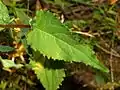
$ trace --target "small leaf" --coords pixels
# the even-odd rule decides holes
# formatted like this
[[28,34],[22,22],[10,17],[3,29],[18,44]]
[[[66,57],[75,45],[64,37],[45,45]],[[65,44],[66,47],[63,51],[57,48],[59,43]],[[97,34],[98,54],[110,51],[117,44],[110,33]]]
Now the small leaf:
[[15,8],[15,11],[17,16],[20,20],[22,23],[23,24],[29,24],[29,19],[30,19],[26,14],[24,9]]
[[34,71],[37,76],[38,80],[39,78],[41,82],[45,88],[45,90],[56,90],[60,87],[59,86],[63,80],[63,76],[64,78],[65,76],[64,70],[60,69],[54,70],[56,69],[46,69],[38,62],[32,61],[31,59],[30,63],[31,67]]
[[4,4],[8,6],[12,6],[13,2],[13,0],[2,0]]
[[100,85],[101,85],[105,84],[105,80],[103,76],[98,74],[96,76],[95,74],[95,79],[97,84]]
[[1,81],[0,85],[0,89],[5,90],[6,87],[8,83],[7,81]]
[[9,16],[7,8],[2,2],[1,0],[0,3],[0,24],[4,24],[8,23],[10,19]]
[[20,68],[24,65],[20,64],[15,64],[12,60],[2,59],[0,56],[0,61],[1,61],[4,69],[13,68],[11,67]]
[[4,24],[8,23],[10,19],[9,16],[7,8],[2,2],[1,0],[0,1],[0,24]]
[[[10,20],[10,19],[7,8],[2,2],[1,0],[0,1],[0,24],[7,24]],[[1,28],[0,28],[1,31],[3,29]]]
[[36,51],[40,51],[44,56],[45,54],[48,58],[50,57],[55,60],[57,59],[59,60],[63,60],[69,62],[75,61],[76,62],[82,62],[86,64],[86,65],[90,65],[94,67],[95,68],[99,69],[104,72],[108,72],[108,70],[104,65],[99,62],[95,56],[93,51],[91,50],[89,46],[85,45],[80,45],[70,37],[70,33],[68,29],[57,20],[52,14],[52,13],[44,11],[38,11],[36,17],[36,21],[33,25],[33,31],[29,33],[27,38],[28,44]]
[[14,48],[9,46],[0,45],[0,52],[9,52],[14,50]]
[[113,18],[112,20],[112,18],[106,17],[105,20],[110,23],[113,23],[115,26],[116,22]]
[[118,13],[113,10],[109,10],[108,13],[112,15],[116,15]]

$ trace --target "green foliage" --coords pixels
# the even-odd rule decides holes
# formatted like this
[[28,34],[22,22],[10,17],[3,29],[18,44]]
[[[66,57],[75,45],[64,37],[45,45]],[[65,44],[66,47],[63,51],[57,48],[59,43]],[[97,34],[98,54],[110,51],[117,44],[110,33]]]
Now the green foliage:
[[7,85],[7,82],[1,81],[0,85],[0,89],[2,90],[6,90],[5,89]]
[[50,58],[50,57],[55,60],[55,59],[62,60],[69,62],[75,61],[76,62],[82,62],[86,64],[86,65],[90,65],[94,67],[95,68],[99,69],[104,72],[108,72],[108,69],[101,64],[94,55],[93,51],[86,45],[79,45],[77,42],[70,38],[68,29],[57,20],[52,14],[53,13],[42,11],[38,11],[36,15],[36,21],[33,25],[33,31],[28,34],[28,39],[27,37],[28,42],[32,47],[34,50],[38,50],[39,51],[44,55]]
[[55,69],[57,70],[52,69],[44,68],[41,64],[40,62],[36,62],[31,60],[30,63],[31,68],[34,70],[36,75],[37,75],[38,79],[40,79],[41,83],[42,83],[46,90],[56,90],[60,87],[59,86],[63,80],[63,76],[64,78],[65,76],[64,70],[60,69]]
[[21,23],[28,24],[29,24],[29,19],[31,18],[27,17],[29,16],[25,14],[25,10],[23,9],[15,8],[16,16],[20,19]]
[[[84,44],[83,46],[81,43],[81,45],[75,41],[70,37],[71,35],[68,28],[60,23],[60,21],[53,16],[49,11],[37,11],[36,18],[35,17],[35,22],[33,22],[33,31],[31,31],[28,35],[27,39],[28,43],[35,51],[39,51],[40,52],[45,56],[46,56],[55,60],[63,60],[67,62],[71,62],[73,61],[78,62],[82,62],[86,64],[86,65],[90,65],[94,67],[95,68],[99,69],[104,72],[108,72],[108,69],[105,67],[98,61],[93,52],[89,46]],[[31,67],[35,72],[37,76],[40,80],[44,87],[48,90],[56,90],[62,81],[64,76],[64,74],[63,70],[59,70],[49,69],[45,68],[44,65],[39,62],[37,62],[31,61],[30,63]],[[59,80],[56,80],[56,76],[57,78]],[[50,64],[50,61],[49,62]],[[58,82],[55,82],[56,81]]]
[[14,48],[9,46],[0,45],[0,52],[9,52],[14,50]]
[[94,27],[92,28],[95,28],[99,30],[116,30],[116,25],[117,25],[116,21],[115,17],[116,19],[116,12],[111,9],[113,8],[108,8],[104,6],[100,7],[94,10],[93,15],[93,19],[96,20],[97,23],[95,25],[93,21]]
[[0,60],[3,66],[3,69],[8,69],[13,67],[18,68],[20,68],[24,65],[20,64],[15,64],[12,60],[2,59],[0,56]]
[[97,73],[95,77],[96,78],[96,82],[98,85],[102,85],[105,84],[105,77],[104,77],[99,73],[100,74]]
[[[68,27],[61,23],[53,14],[48,11],[44,11],[42,10],[36,12],[36,16],[31,24],[33,30],[30,33],[29,30],[23,31],[26,29],[22,29],[19,34],[20,34],[18,39],[25,45],[26,51],[30,58],[30,62],[26,63],[25,64],[24,66],[28,67],[34,71],[37,77],[40,81],[46,90],[57,90],[61,84],[65,76],[64,67],[65,62],[69,63],[74,62],[81,62],[87,65],[89,65],[103,72],[107,72],[108,74],[109,70],[96,58],[94,51],[90,48],[90,46],[85,43],[83,44],[79,43],[78,41],[73,39],[73,36]],[[6,59],[2,59],[0,56],[0,61],[2,64],[4,70],[8,70],[9,69],[14,68],[18,69],[23,67],[23,64],[17,64],[11,60]],[[0,24],[6,24],[9,22],[10,18],[8,14],[8,11],[5,5],[0,1],[0,11],[1,9],[0,16]],[[19,9],[13,6],[12,4],[12,9],[13,7],[15,11],[14,12],[16,17],[18,17],[23,24],[29,24],[29,22],[30,18],[26,14],[23,9]],[[89,22],[84,20],[77,20],[73,21],[70,21],[66,22],[66,25],[70,25],[70,27],[71,27],[73,23],[78,24],[79,27],[83,29],[89,25]],[[104,11],[100,10],[95,12],[94,11],[93,18],[99,21],[103,18],[100,13],[104,14]],[[105,17],[104,18],[103,22],[108,24],[108,26],[113,26],[116,24],[113,18]],[[13,47],[0,45],[0,52],[9,52],[15,50]],[[92,0],[71,0],[77,2],[84,3],[86,2],[88,3]],[[105,81],[100,78],[103,78],[97,75],[96,80],[100,83],[104,82]],[[61,7],[65,1],[59,0],[54,0],[57,4],[61,4]],[[0,87],[4,90],[6,86],[6,82],[1,82],[1,86]],[[32,48],[31,53],[29,53],[29,49],[28,46],[29,44]],[[115,13],[111,11],[108,13],[114,14],[116,14]],[[64,62],[61,66],[60,60]],[[82,41],[87,43],[87,40]],[[44,57],[41,58],[41,53]],[[24,81],[26,81],[25,78],[24,76]],[[55,65],[53,64],[58,63]],[[28,35],[25,34],[29,33],[28,34]],[[35,53],[38,52],[40,53]]]
[[1,0],[0,2],[0,24],[4,24],[8,23],[10,19],[7,8],[2,2]]
[[70,28],[74,27],[73,26],[73,24],[78,26],[79,28],[79,29],[83,30],[85,27],[89,25],[89,21],[85,20],[87,21],[83,20],[68,20],[70,21],[66,21],[65,24],[66,25]]
[[[7,24],[10,20],[10,19],[7,8],[2,2],[1,0],[0,1],[0,24]],[[0,28],[1,31],[3,28]]]

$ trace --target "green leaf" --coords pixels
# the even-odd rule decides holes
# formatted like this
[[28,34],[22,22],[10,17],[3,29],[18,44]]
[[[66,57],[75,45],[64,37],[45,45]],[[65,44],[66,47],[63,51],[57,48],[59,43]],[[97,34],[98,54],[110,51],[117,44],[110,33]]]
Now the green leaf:
[[8,69],[13,67],[18,68],[20,68],[24,65],[20,64],[15,64],[12,60],[2,59],[0,56],[0,61],[1,61],[4,69]]
[[96,83],[99,85],[101,85],[105,84],[105,77],[101,76],[103,75],[97,74],[95,76]]
[[12,3],[13,5],[13,0],[2,0],[3,3],[8,6],[13,6]]
[[14,50],[14,48],[9,46],[0,45],[0,52],[9,52]]
[[53,16],[52,13],[51,13],[47,11],[38,11],[36,15],[36,21],[33,25],[33,31],[29,33],[27,38],[28,44],[30,44],[32,48],[36,51],[38,50],[39,51],[44,55],[48,57],[52,57],[52,59],[64,60],[65,61],[69,62],[73,61],[78,62],[82,62],[86,64],[86,65],[90,65],[94,67],[95,68],[99,69],[104,72],[108,72],[108,70],[104,65],[99,62],[95,56],[93,51],[86,45],[77,45],[77,42],[70,38],[70,34],[68,28],[61,24],[60,21]]
[[59,86],[63,80],[63,76],[64,78],[65,76],[64,70],[60,69],[54,70],[56,69],[46,69],[48,68],[45,69],[40,62],[36,62],[31,60],[30,63],[31,67],[34,71],[37,76],[38,80],[39,78],[41,82],[45,88],[45,90],[56,90],[60,87]]
[[4,24],[8,23],[10,19],[9,16],[7,8],[2,2],[1,0],[0,3],[0,24]]
[[23,24],[29,24],[29,18],[30,20],[29,16],[27,16],[26,12],[25,14],[25,9],[23,9],[15,8],[15,11],[17,16]]
[[4,81],[1,81],[0,86],[0,90],[5,90],[6,86],[7,86],[8,82]]
[[[0,24],[7,24],[10,20],[10,19],[7,8],[2,2],[1,0],[0,1]],[[0,30],[2,29],[1,27]]]
[[113,24],[114,26],[116,23],[116,21],[114,19],[107,17],[105,17],[105,20],[108,22]]

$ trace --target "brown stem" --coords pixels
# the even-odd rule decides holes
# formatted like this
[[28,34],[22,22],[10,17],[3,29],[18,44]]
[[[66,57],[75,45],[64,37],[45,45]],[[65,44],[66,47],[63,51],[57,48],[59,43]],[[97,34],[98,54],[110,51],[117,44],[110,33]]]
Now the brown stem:
[[7,24],[3,25],[5,24],[0,24],[0,27],[5,28],[31,28],[31,26],[30,25],[18,24]]

